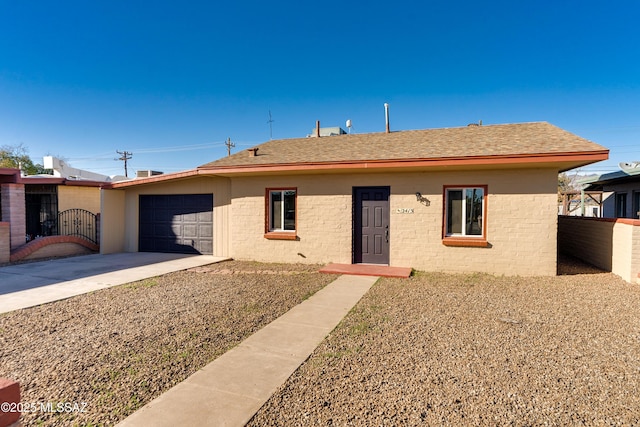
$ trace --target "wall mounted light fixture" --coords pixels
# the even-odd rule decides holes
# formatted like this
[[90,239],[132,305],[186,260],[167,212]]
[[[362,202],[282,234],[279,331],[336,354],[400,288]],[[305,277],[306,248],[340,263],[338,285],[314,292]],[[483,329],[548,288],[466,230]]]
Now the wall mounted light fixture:
[[421,193],[419,192],[417,192],[415,193],[417,201],[425,205],[426,206],[430,206],[430,202],[427,198],[423,197]]

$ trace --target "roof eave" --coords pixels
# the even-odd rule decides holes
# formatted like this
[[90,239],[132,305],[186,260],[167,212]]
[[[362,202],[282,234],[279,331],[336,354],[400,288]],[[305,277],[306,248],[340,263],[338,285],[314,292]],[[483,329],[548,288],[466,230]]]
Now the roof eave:
[[[623,175],[619,175],[615,177],[607,178],[602,178],[606,175],[601,176],[597,179],[587,183],[585,183],[594,186],[613,185],[622,183],[633,182],[640,180],[640,174],[625,174]],[[611,175],[613,174],[606,174]]]
[[555,167],[559,170],[566,170],[608,159],[608,149],[599,151],[512,155],[490,156],[476,156],[439,158],[376,160],[328,162],[311,162],[255,165],[244,165],[209,167],[201,167],[186,171],[131,180],[104,184],[102,189],[120,189],[136,186],[159,183],[172,180],[191,178],[199,176],[228,176],[249,174],[254,175],[284,173],[296,173],[324,171],[346,172],[367,171],[377,171],[405,169],[474,168],[507,167]]
[[558,170],[567,170],[608,159],[608,150],[556,153],[504,155],[454,157],[442,158],[404,159],[352,161],[326,162],[306,162],[296,163],[240,165],[211,167],[201,167],[197,169],[205,174],[226,175],[289,172],[352,170],[395,169],[410,168],[421,168],[425,169],[447,167],[523,166],[525,165],[532,166],[544,164],[553,164],[558,166]]
[[7,168],[0,168],[0,183],[24,184],[37,185],[54,185],[77,186],[99,187],[105,183],[101,181],[85,180],[79,180],[53,176],[21,176],[21,172],[19,169]]
[[126,181],[122,181],[104,184],[101,188],[106,189],[116,189],[155,183],[172,180],[187,178],[203,174],[200,170],[196,169],[167,174],[157,175],[145,178],[138,178]]
[[57,185],[72,186],[95,187],[101,187],[104,183],[103,181],[83,180],[78,180],[51,176],[50,178],[44,177],[36,177],[32,178],[28,177],[21,177],[19,182],[23,184],[42,185]]

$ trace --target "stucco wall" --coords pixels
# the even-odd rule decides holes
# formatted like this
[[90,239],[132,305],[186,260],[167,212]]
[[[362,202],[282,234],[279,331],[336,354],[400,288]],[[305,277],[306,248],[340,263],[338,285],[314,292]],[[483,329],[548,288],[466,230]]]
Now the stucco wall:
[[558,245],[560,251],[576,257],[605,270],[613,272],[629,282],[636,282],[640,269],[640,221],[624,219],[616,220],[606,219],[573,217],[559,216]]
[[101,190],[101,208],[100,231],[100,253],[105,254],[122,252],[125,251],[125,192],[121,190]]
[[[144,195],[197,194],[213,194],[214,247],[213,251],[215,256],[229,256],[230,241],[228,228],[230,220],[229,204],[230,182],[227,178],[211,177],[204,177],[165,182],[127,188],[123,190],[105,190],[105,192],[113,192],[118,191],[124,195],[122,218],[124,227],[121,245],[123,251],[130,252],[136,252],[138,248],[139,196]],[[104,225],[112,219],[106,219],[103,204],[103,214],[101,220]],[[104,245],[104,235],[102,235],[102,245]]]
[[96,214],[100,212],[100,189],[97,187],[92,187],[65,185],[60,185],[58,188],[58,211],[61,212],[70,209],[83,209]]
[[[234,258],[263,261],[325,263],[329,262],[352,263],[352,190],[354,186],[391,186],[390,265],[409,266],[419,270],[461,272],[473,271],[515,275],[556,275],[557,189],[557,171],[532,169],[513,171],[506,170],[496,171],[363,174],[340,174],[234,178],[232,182],[231,203],[232,212],[231,231],[233,238],[231,254]],[[490,248],[447,247],[442,244],[443,209],[443,185],[488,185],[487,216],[487,238]],[[268,240],[264,238],[265,188],[290,186],[298,188],[297,233],[299,241]],[[415,192],[420,193],[431,202],[427,207],[416,200]],[[401,208],[414,209],[412,214],[396,213]]]

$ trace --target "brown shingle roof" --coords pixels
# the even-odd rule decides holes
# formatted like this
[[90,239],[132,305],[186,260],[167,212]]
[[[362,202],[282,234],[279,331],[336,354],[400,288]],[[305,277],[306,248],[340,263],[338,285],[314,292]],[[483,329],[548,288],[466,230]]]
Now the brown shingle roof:
[[363,134],[342,135],[318,138],[312,137],[269,141],[258,146],[257,156],[252,157],[245,151],[200,166],[200,168],[215,168],[296,164],[304,163],[309,164],[344,162],[358,162],[392,160],[463,158],[500,156],[545,155],[606,151],[606,148],[545,122],[465,127]]

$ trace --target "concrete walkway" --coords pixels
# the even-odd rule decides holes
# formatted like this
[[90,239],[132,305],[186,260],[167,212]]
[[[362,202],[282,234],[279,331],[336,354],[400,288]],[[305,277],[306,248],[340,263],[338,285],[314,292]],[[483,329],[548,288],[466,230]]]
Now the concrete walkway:
[[88,255],[0,267],[0,313],[21,309],[59,300],[105,288],[177,271],[221,261],[228,258],[199,255],[152,253],[121,253],[105,255]]
[[163,394],[120,423],[119,427],[131,427],[192,425],[211,426],[244,426],[271,396],[308,357],[311,353],[379,278],[377,277],[353,276],[340,276],[339,278],[268,325],[179,384]]

